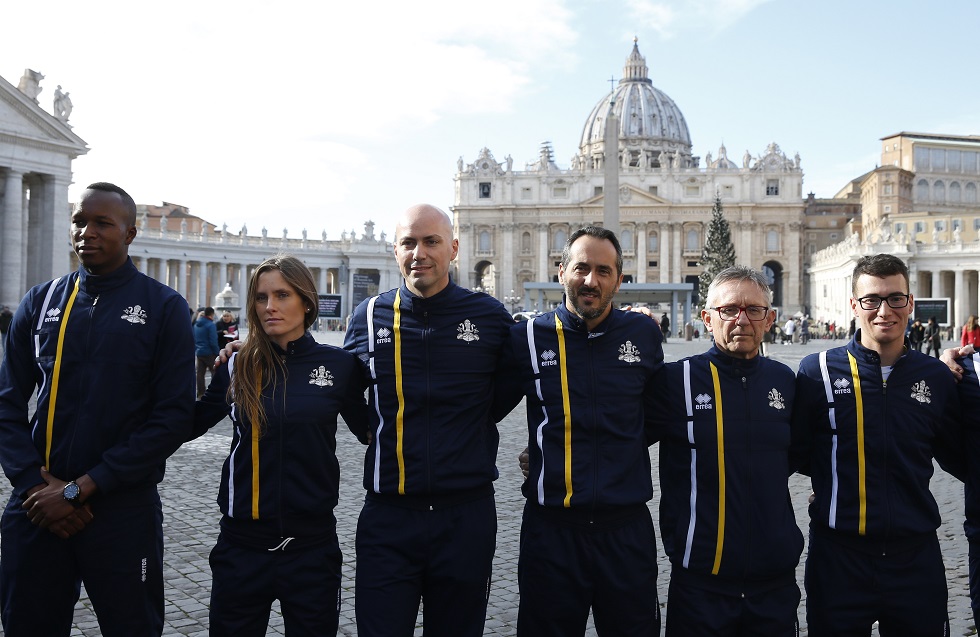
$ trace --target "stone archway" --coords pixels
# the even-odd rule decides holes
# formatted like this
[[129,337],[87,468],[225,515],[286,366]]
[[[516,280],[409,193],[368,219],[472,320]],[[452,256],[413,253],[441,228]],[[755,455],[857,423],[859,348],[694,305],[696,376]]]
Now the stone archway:
[[762,271],[765,276],[773,294],[773,307],[783,307],[783,266],[779,263],[775,261],[766,261],[762,267]]

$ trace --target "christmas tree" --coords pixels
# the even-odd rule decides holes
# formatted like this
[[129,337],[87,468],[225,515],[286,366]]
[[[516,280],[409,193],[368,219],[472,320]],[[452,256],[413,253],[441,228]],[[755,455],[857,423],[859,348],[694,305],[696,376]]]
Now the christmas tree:
[[720,196],[716,195],[712,212],[712,217],[708,227],[706,240],[699,263],[703,270],[699,277],[699,306],[703,308],[706,303],[706,298],[709,285],[716,275],[728,267],[735,265],[735,250],[732,242],[729,224],[723,215],[723,208],[720,200]]

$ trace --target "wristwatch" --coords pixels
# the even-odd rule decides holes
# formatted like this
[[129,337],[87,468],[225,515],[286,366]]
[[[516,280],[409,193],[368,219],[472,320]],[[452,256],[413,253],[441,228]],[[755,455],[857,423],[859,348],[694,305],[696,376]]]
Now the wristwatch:
[[81,493],[80,487],[76,483],[75,481],[70,481],[65,486],[63,490],[63,497],[69,502],[74,505],[80,504],[79,500]]

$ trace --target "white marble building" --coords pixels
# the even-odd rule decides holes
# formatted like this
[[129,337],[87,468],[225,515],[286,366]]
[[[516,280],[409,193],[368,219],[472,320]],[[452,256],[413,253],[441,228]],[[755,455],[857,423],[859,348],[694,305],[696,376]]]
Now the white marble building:
[[68,241],[70,213],[68,188],[72,180],[71,160],[88,152],[86,144],[67,124],[70,108],[69,98],[58,89],[54,95],[53,115],[44,110],[37,99],[43,90],[40,85],[43,75],[27,69],[16,88],[0,76],[0,304],[15,308],[29,287],[68,271],[71,250]]
[[[695,283],[701,270],[698,264],[714,199],[719,196],[731,228],[738,262],[768,271],[772,279],[777,307],[795,313],[802,305],[802,173],[799,155],[788,159],[776,143],[769,143],[763,153],[732,160],[723,144],[715,156],[695,157],[687,123],[679,107],[650,81],[646,61],[635,44],[614,93],[601,97],[585,120],[576,153],[566,168],[556,164],[550,142],[542,145],[538,159],[516,169],[510,154],[500,161],[484,147],[470,163],[459,158],[455,179],[455,204],[452,209],[460,243],[457,280],[469,287],[482,287],[503,301],[514,292],[521,296],[525,283],[555,280],[562,247],[569,234],[584,225],[602,224],[607,166],[613,161],[618,185],[616,194],[626,281],[636,283]],[[618,147],[607,150],[603,129],[611,113],[618,118]],[[523,305],[534,305],[528,297]]]
[[980,136],[962,136],[904,132],[882,138],[881,165],[858,179],[861,201],[861,219],[851,223],[845,241],[815,253],[811,258],[809,274],[812,314],[817,320],[849,321],[852,314],[848,308],[852,269],[862,255],[886,252],[900,256],[909,265],[911,293],[918,298],[950,298],[952,309],[949,323],[959,330],[969,314],[977,315],[980,287]]

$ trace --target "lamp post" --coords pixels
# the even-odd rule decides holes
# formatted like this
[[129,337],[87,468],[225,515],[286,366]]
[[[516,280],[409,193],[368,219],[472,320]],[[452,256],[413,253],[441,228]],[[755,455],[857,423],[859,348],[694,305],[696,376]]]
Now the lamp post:
[[509,295],[505,296],[503,300],[504,303],[510,306],[511,314],[515,313],[517,305],[521,303],[523,299],[521,296],[516,296],[514,290],[512,289]]

